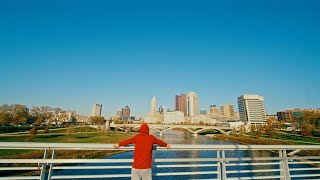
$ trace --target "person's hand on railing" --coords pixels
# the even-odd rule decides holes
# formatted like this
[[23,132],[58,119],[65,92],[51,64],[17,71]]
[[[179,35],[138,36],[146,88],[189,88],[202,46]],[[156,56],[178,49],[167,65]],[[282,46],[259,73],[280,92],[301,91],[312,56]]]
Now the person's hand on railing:
[[113,147],[114,149],[118,149],[120,147],[119,144],[115,144]]
[[169,144],[167,144],[166,148],[169,149],[171,148],[171,145]]

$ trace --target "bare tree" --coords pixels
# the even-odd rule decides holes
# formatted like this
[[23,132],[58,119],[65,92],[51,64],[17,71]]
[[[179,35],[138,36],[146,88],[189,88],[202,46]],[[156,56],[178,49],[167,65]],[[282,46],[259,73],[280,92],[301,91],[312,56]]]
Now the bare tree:
[[48,106],[42,106],[38,107],[34,107],[32,108],[30,114],[31,112],[31,116],[33,116],[36,120],[35,119],[35,124],[39,125],[40,124],[51,118],[52,115],[51,110],[51,109],[53,109]]

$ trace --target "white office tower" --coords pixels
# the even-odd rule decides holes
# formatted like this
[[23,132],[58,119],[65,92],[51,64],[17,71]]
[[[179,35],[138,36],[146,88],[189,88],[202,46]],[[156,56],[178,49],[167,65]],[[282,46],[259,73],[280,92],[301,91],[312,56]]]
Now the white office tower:
[[191,117],[198,116],[199,114],[199,101],[198,96],[195,92],[191,92],[187,94],[187,117]]
[[156,98],[153,96],[151,103],[151,117],[155,117],[154,118],[156,117],[156,109],[157,111],[156,106]]
[[164,123],[167,124],[183,124],[184,122],[184,113],[180,111],[175,111],[173,112],[168,112],[164,113]]
[[240,120],[246,124],[251,125],[260,125],[265,124],[265,123],[267,120],[266,111],[264,103],[264,99],[262,96],[256,95],[240,95],[242,96],[238,97],[238,103]]
[[92,116],[99,116],[100,118],[102,109],[102,104],[93,104],[92,113],[91,117]]

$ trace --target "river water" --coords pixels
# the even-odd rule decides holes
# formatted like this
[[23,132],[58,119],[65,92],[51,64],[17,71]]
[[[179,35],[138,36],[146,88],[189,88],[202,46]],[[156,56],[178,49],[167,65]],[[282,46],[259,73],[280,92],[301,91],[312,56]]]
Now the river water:
[[[172,130],[170,131],[166,131],[161,139],[170,144],[193,144],[195,145],[200,144],[213,145],[217,146],[222,145],[239,145],[237,143],[226,141],[219,140],[208,137],[202,136],[192,137],[189,132],[185,131]],[[217,158],[216,151],[175,151],[170,150],[166,151],[155,151],[154,156],[161,159],[168,158]],[[77,175],[110,174],[129,174],[131,170],[129,169],[116,169],[114,170],[71,170],[55,171],[53,175]],[[278,154],[275,154],[268,151],[226,151],[226,157],[278,157]],[[189,168],[153,168],[153,173],[183,172],[208,171],[216,171],[216,167],[191,167]],[[153,177],[153,179],[209,179],[216,178],[216,175],[210,175],[206,174],[204,175],[179,176],[161,177]],[[260,176],[266,176],[279,175],[279,172],[272,172],[270,173],[265,173],[261,174],[257,173],[251,173],[233,174],[227,176],[230,177],[237,177]],[[133,152],[128,152],[124,153],[118,154],[111,156],[105,158],[107,159],[132,159],[133,155]],[[263,168],[272,168],[276,169],[279,168],[279,165],[270,165],[270,167],[265,167],[257,166],[249,168],[249,170],[255,170]],[[233,167],[228,167],[228,170],[243,170],[248,169],[248,167],[237,166]],[[297,168],[301,168],[312,167],[308,165],[296,165],[291,167]],[[123,165],[130,166],[131,164],[125,163],[117,164],[107,164],[116,166]],[[159,138],[159,133],[152,131],[150,133]],[[173,164],[175,163],[160,163],[162,165]],[[311,171],[314,173],[320,174],[320,171]],[[82,164],[78,166],[87,166],[90,164]],[[189,164],[201,164],[198,162],[194,163],[190,162]],[[207,164],[210,162],[204,162],[203,164]],[[306,178],[296,178],[299,179],[308,179]]]

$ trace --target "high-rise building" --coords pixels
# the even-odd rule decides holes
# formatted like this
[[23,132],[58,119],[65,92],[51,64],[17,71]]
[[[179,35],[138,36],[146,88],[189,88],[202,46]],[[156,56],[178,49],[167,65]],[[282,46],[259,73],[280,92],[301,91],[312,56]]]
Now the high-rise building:
[[222,105],[220,108],[220,110],[221,116],[227,120],[233,120],[235,119],[234,110],[234,105],[230,105],[228,104],[226,105]]
[[129,119],[131,114],[130,115],[130,110],[129,106],[126,106],[123,110],[123,118],[128,119]]
[[152,117],[156,117],[157,114],[155,113],[157,112],[156,105],[157,101],[156,103],[156,99],[157,98],[153,97],[151,103],[151,114],[150,112],[151,116]]
[[100,117],[101,116],[102,108],[102,104],[93,104],[92,112],[91,116],[99,116]]
[[174,110],[177,111],[181,111],[181,96],[180,95],[176,95],[175,98],[174,105],[175,103]]
[[164,113],[164,123],[167,124],[180,124],[184,123],[184,116],[183,112],[179,111],[176,111],[172,112],[168,112]]
[[182,94],[180,95],[176,95],[175,98],[175,106],[174,104],[175,109],[173,110],[177,111],[180,111],[184,113],[184,116],[187,116],[187,96],[186,94]]
[[117,113],[117,117],[122,118],[123,116],[123,108],[122,108],[118,110]]
[[191,117],[198,116],[199,114],[199,101],[198,96],[195,92],[191,92],[187,94],[187,117]]
[[260,125],[265,124],[266,120],[267,122],[267,117],[264,103],[264,99],[262,96],[256,95],[240,95],[242,96],[238,97],[238,103],[240,120],[247,124],[252,125]]
[[215,105],[211,105],[210,108],[210,116],[215,117],[220,117],[220,112],[219,108]]

